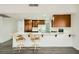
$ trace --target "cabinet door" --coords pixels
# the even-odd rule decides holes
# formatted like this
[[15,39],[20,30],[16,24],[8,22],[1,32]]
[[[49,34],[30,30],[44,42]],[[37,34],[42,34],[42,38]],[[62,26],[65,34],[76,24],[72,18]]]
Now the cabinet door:
[[39,20],[39,25],[44,25],[45,24],[45,20]]
[[32,20],[32,27],[38,27],[38,22],[40,21],[36,20]]
[[71,15],[69,14],[67,15],[54,15],[53,18],[54,16],[54,21],[52,22],[54,27],[71,27]]
[[32,20],[32,27],[38,27],[38,25],[44,25],[45,24],[45,20]]
[[38,29],[38,25],[44,25],[45,24],[45,20],[37,20],[25,19],[24,22],[24,32],[32,32],[33,27],[37,27]]
[[27,32],[32,32],[32,20],[24,20],[24,31]]

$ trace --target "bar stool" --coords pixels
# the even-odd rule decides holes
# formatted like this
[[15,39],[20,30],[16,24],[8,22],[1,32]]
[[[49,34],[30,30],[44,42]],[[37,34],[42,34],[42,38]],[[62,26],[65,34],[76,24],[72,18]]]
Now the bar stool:
[[24,42],[25,38],[21,35],[17,35],[19,36],[16,36],[16,42],[18,43],[19,53],[21,50],[24,46]]
[[[35,34],[29,33],[29,36],[33,44],[32,45],[34,54],[36,52],[37,48],[38,46],[39,48],[39,44],[38,41],[40,40],[41,36],[39,34]],[[43,38],[43,35],[42,36]]]

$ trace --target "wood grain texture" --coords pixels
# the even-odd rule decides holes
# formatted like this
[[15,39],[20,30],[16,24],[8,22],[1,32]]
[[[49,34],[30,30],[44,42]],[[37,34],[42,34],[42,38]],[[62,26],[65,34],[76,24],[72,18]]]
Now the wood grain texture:
[[63,15],[53,15],[54,19],[54,22],[53,20],[51,21],[52,25],[52,27],[71,27],[71,15],[69,14],[65,14]]

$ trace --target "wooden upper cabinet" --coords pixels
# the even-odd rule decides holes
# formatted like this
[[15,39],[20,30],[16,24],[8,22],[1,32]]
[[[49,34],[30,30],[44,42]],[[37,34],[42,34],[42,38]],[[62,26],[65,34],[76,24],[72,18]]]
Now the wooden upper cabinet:
[[32,32],[32,28],[34,27],[38,27],[38,25],[44,25],[45,24],[45,20],[34,20],[28,19],[24,19],[24,32]]
[[32,20],[32,27],[38,27],[38,25],[44,25],[45,24],[45,20]]
[[29,20],[24,20],[24,32],[32,32],[32,20],[28,19]]
[[32,20],[32,27],[38,27],[39,21],[37,20]]
[[53,28],[53,20],[51,20],[51,25]]
[[45,23],[45,20],[39,20],[39,24],[42,25],[46,24]]
[[53,15],[54,19],[54,22],[52,19],[51,23],[52,27],[71,27],[71,15],[69,14],[65,14],[67,15]]

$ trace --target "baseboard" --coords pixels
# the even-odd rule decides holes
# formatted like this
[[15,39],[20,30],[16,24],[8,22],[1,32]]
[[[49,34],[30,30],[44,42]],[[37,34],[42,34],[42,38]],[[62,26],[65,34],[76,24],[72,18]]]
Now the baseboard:
[[[71,46],[40,46],[37,48],[42,47],[50,47],[48,48],[53,47],[73,47]],[[29,48],[33,46],[26,46],[28,47],[23,47],[25,48]],[[11,47],[14,48],[19,48],[17,47]]]
[[79,48],[75,47],[72,47],[75,49],[79,51]]

